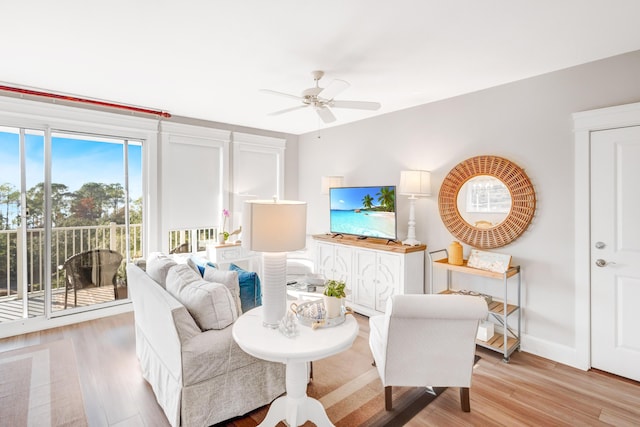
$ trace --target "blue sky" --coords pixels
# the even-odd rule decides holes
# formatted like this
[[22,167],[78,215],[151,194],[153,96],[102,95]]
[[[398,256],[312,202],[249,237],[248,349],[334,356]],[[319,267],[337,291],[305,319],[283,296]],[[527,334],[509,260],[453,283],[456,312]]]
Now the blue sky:
[[[77,191],[85,182],[96,182],[108,184],[117,183],[124,185],[123,160],[123,145],[116,140],[93,138],[83,140],[76,135],[69,138],[54,135],[52,141],[52,182],[67,185],[70,191]],[[12,183],[18,190],[20,177],[19,166],[19,156],[18,133],[8,132],[6,127],[0,130],[0,183]],[[44,159],[44,139],[42,131],[26,135],[26,157],[27,189],[43,181],[44,173],[43,163]],[[140,144],[129,143],[130,196],[134,199],[142,196],[141,179],[142,152]]]
[[380,187],[394,187],[392,186],[379,186],[375,187],[354,187],[334,188],[330,189],[330,204],[332,210],[349,210],[363,207],[362,202],[365,195],[370,195],[373,199],[373,205],[378,205],[378,197],[377,195],[380,191]]

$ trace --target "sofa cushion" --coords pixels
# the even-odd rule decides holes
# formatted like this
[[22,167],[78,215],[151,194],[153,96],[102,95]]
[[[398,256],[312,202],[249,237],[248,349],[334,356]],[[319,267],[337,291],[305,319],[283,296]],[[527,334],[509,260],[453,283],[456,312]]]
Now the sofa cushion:
[[230,325],[237,319],[238,315],[235,301],[232,294],[224,284],[208,282],[202,278],[185,263],[171,268],[167,276],[167,291],[185,306],[202,331],[225,328]]
[[[183,368],[183,381],[185,386],[201,383],[211,378],[226,374],[236,376],[239,369],[253,365],[256,371],[252,373],[259,376],[261,363],[255,363],[259,361],[243,351],[234,340],[232,334],[232,327],[217,331],[206,331],[189,340],[182,348]],[[255,377],[246,378],[247,384],[257,381]],[[251,371],[243,371],[244,375],[251,374]]]
[[253,308],[262,304],[261,299],[261,285],[259,275],[255,272],[247,271],[233,263],[228,267],[232,271],[237,271],[238,275],[240,290],[240,296],[242,311],[245,312]]
[[169,269],[178,264],[172,258],[160,253],[156,252],[149,255],[146,265],[146,272],[152,279],[166,289],[166,279]]
[[238,272],[229,270],[220,270],[210,265],[206,265],[204,271],[204,280],[211,282],[222,283],[227,287],[233,296],[236,303],[236,306],[238,313],[243,313],[240,297],[240,290]]
[[187,264],[196,271],[203,277],[205,272],[205,266],[216,267],[214,263],[205,258],[203,258],[193,255],[191,255],[187,260]]

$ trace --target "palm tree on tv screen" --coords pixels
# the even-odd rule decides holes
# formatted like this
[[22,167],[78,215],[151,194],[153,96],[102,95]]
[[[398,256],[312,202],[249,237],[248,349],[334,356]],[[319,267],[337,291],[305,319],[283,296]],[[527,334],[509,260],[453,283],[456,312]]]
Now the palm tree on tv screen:
[[388,187],[381,187],[379,192],[376,194],[378,197],[378,201],[384,209],[386,211],[391,212],[394,210],[395,202],[395,192],[392,188]]
[[372,207],[374,199],[368,194],[363,197],[362,202],[364,208],[369,209]]

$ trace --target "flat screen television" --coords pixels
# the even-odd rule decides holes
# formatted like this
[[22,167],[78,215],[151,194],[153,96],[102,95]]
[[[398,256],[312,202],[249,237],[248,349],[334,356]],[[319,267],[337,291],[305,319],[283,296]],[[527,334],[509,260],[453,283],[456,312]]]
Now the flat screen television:
[[391,240],[396,240],[397,236],[396,196],[396,186],[367,186],[365,187],[346,187],[330,188],[330,232],[334,234],[347,234],[362,237],[373,237]]

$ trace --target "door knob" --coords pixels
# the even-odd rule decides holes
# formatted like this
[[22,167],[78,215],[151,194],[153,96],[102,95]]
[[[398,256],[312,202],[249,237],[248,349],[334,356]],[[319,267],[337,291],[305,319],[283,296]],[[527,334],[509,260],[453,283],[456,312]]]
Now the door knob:
[[604,267],[610,264],[615,264],[615,262],[608,262],[603,259],[597,259],[595,262],[595,264],[599,267]]
[[595,243],[595,248],[598,249],[604,249],[606,246],[607,245],[603,242],[599,241]]

